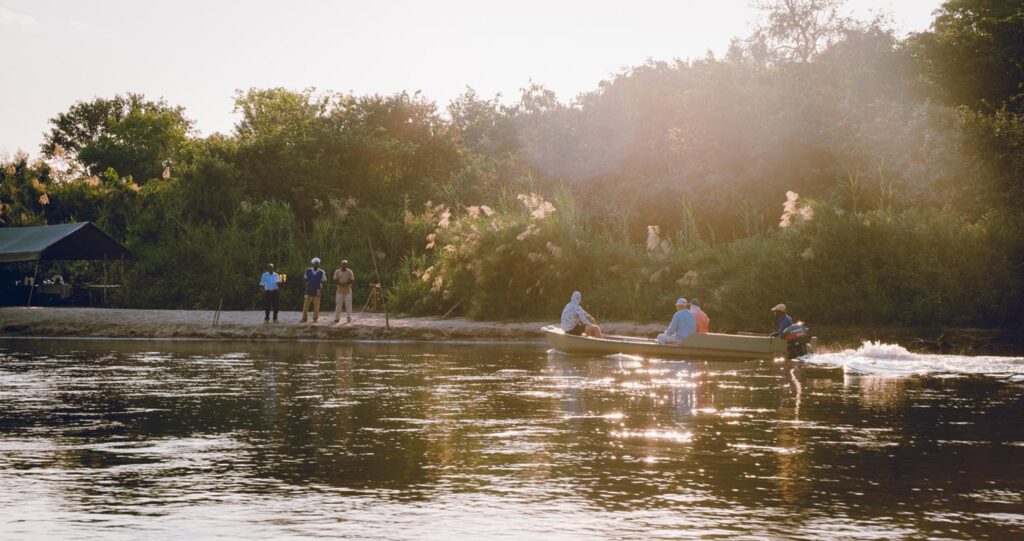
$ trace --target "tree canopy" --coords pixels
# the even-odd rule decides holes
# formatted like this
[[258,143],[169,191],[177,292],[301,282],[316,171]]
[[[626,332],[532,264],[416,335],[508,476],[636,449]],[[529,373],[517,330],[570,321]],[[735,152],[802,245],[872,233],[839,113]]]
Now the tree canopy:
[[194,122],[185,117],[184,108],[171,106],[162,100],[155,101],[147,100],[142,95],[129,93],[108,99],[98,98],[92,101],[75,103],[68,111],[51,118],[52,129],[46,134],[42,148],[44,155],[52,158],[70,155],[89,175],[96,175],[112,169],[122,176],[130,176],[140,184],[161,176],[188,138]]

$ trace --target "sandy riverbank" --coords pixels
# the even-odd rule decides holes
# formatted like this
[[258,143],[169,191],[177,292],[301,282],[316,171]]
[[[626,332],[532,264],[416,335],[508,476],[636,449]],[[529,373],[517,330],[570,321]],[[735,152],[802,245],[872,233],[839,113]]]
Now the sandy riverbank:
[[[214,311],[107,309],[96,308],[4,307],[0,309],[0,334],[11,336],[47,336],[187,338],[234,339],[387,339],[410,340],[460,339],[543,340],[541,327],[556,322],[485,322],[454,318],[391,318],[391,330],[386,329],[383,314],[355,314],[351,324],[334,324],[333,313],[322,314],[318,323],[300,323],[301,312],[281,312],[278,323],[264,323],[262,311],[226,311],[221,313],[218,326],[213,326]],[[663,325],[609,322],[601,324],[608,333],[642,336],[653,336],[662,330]]]

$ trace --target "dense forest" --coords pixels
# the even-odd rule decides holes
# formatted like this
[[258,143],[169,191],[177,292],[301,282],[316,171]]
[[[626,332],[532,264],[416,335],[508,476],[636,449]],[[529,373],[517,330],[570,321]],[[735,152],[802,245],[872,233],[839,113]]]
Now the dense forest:
[[[567,103],[535,83],[510,102],[467,91],[443,108],[418,93],[362,96],[312,90],[248,89],[236,94],[234,132],[199,137],[185,109],[132,93],[76,103],[53,118],[38,160],[20,153],[0,164],[0,227],[92,220],[132,250],[117,305],[168,308],[251,308],[258,304],[258,276],[268,261],[297,278],[315,255],[331,270],[345,257],[357,274],[356,304],[362,303],[375,276],[370,243],[392,308],[408,314],[454,314],[487,319],[555,318],[573,290],[584,292],[584,304],[599,318],[666,319],[676,296],[699,296],[718,329],[764,327],[769,306],[785,301],[801,319],[838,324],[1020,326],[1024,315],[1024,1],[949,0],[938,11],[929,30],[898,39],[885,17],[869,21],[846,18],[841,0],[773,0],[752,35],[734,40],[725,55],[671,62],[653,61],[620,72]],[[300,287],[288,287],[284,306],[300,307]]]

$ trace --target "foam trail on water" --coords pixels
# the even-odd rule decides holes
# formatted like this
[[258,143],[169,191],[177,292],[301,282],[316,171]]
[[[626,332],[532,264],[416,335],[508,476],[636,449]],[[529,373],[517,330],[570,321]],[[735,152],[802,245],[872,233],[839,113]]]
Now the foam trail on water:
[[826,366],[841,367],[847,372],[888,377],[940,374],[983,375],[1024,383],[1024,357],[974,356],[912,353],[900,345],[865,341],[861,347],[855,350],[850,349],[838,352],[817,354],[804,356],[800,360],[808,364]]

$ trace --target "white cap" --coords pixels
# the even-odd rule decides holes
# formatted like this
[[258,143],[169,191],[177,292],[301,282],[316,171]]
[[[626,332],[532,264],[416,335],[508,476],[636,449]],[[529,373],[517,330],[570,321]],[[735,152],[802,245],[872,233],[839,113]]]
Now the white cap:
[[772,308],[772,311],[786,312],[787,308],[785,304],[778,304]]
[[311,264],[318,264],[321,262],[319,258],[318,257],[314,257],[311,261]]
[[674,304],[677,306],[685,305],[687,304],[687,300],[686,299],[681,297],[682,298],[677,299],[676,303]]

